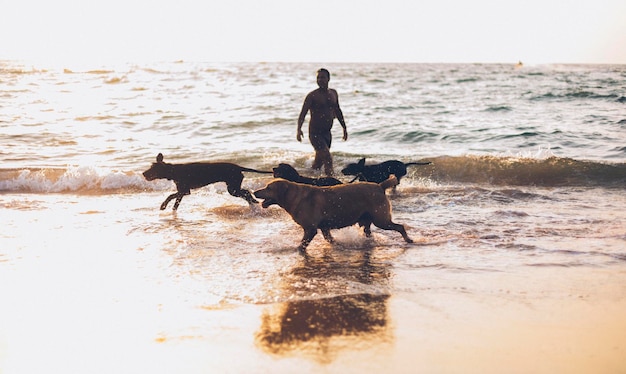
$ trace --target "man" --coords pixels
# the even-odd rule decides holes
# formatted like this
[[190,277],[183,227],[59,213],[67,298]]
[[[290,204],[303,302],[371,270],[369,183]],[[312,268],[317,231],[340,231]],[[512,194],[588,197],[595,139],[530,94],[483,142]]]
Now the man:
[[336,90],[327,88],[330,78],[330,74],[328,70],[322,68],[317,71],[317,83],[319,88],[309,93],[305,99],[298,119],[297,132],[297,140],[301,141],[303,136],[302,127],[306,115],[310,110],[309,131],[309,139],[315,151],[315,157],[312,167],[319,170],[323,165],[325,174],[332,177],[333,171],[332,157],[330,153],[331,139],[332,141],[331,130],[334,118],[337,118],[343,128],[343,140],[346,141],[348,137],[347,129],[338,100],[338,95]]

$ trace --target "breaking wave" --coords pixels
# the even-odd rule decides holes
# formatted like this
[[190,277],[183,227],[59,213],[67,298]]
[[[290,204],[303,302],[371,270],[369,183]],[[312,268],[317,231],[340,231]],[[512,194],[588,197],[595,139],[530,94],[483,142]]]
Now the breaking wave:
[[462,183],[521,186],[559,186],[602,187],[626,187],[626,163],[607,163],[588,161],[582,161],[569,158],[550,157],[544,159],[509,157],[483,156],[464,156],[454,157],[444,156],[431,159],[433,165],[423,169],[416,169],[415,175],[446,183]]
[[39,169],[8,169],[0,170],[0,192],[27,193],[60,193],[105,194],[138,192],[171,189],[171,182],[163,181],[147,182],[140,173],[101,170],[91,167],[77,167],[65,169],[61,168]]
[[[533,158],[490,156],[443,156],[427,159],[433,163],[427,166],[409,166],[409,174],[405,177],[431,181],[437,184],[460,184],[510,186],[542,186],[555,187],[562,186],[624,188],[626,184],[626,163],[607,163],[588,161],[581,161],[568,158],[550,157],[541,159]],[[173,183],[166,180],[146,181],[140,172],[128,172],[98,169],[94,167],[62,168],[0,169],[0,193],[61,193],[98,194],[135,193],[168,190],[173,189]],[[351,179],[345,176],[337,176],[347,182]],[[274,165],[259,165],[269,169]]]

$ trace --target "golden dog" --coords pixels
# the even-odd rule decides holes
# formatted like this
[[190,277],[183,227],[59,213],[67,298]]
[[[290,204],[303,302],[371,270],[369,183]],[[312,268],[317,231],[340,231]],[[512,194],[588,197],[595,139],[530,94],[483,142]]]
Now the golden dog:
[[330,233],[330,229],[337,229],[353,225],[357,223],[364,227],[365,234],[369,237],[371,233],[370,227],[372,223],[379,228],[387,230],[394,230],[400,233],[406,242],[412,243],[405,230],[404,226],[392,222],[391,215],[391,205],[385,193],[386,189],[396,186],[398,182],[396,176],[392,176],[381,184],[366,182],[339,185],[328,187],[319,187],[296,183],[279,179],[272,181],[264,188],[254,192],[256,198],[264,199],[262,205],[265,209],[273,204],[277,204],[290,214],[294,221],[304,229],[304,234],[299,249],[302,253],[320,229],[325,239],[332,243],[333,239]]

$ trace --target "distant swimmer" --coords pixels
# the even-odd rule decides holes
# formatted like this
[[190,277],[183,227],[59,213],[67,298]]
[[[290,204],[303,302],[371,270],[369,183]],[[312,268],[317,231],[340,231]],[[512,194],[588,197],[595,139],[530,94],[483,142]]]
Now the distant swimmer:
[[522,61],[518,61],[518,62],[515,66],[515,68],[519,68],[523,67],[523,65]]
[[342,111],[339,104],[337,91],[327,87],[330,79],[330,72],[323,68],[317,71],[317,83],[319,88],[309,93],[305,99],[297,123],[297,134],[296,138],[300,142],[303,136],[302,128],[306,115],[310,110],[309,131],[309,139],[315,151],[315,157],[312,167],[319,170],[323,165],[326,176],[332,176],[333,172],[333,166],[332,157],[330,151],[332,137],[331,130],[333,124],[334,118],[337,118],[343,128],[343,140],[346,141],[348,137],[347,130]]

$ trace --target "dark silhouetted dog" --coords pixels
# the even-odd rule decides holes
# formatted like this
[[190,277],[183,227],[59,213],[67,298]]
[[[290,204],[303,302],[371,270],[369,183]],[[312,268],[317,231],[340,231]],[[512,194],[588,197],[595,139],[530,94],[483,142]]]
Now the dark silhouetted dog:
[[280,178],[297,183],[307,184],[317,186],[331,186],[335,185],[342,184],[342,182],[335,178],[331,177],[325,177],[313,178],[302,176],[297,172],[297,170],[290,165],[284,163],[280,163],[277,167],[273,168],[273,174],[275,178]]
[[391,211],[391,205],[384,191],[398,184],[396,176],[392,176],[381,184],[364,182],[326,187],[320,187],[301,184],[279,179],[270,182],[265,188],[255,191],[255,196],[264,200],[262,204],[264,209],[276,203],[287,212],[297,224],[303,228],[304,234],[299,247],[300,252],[304,254],[307,246],[315,236],[319,228],[327,242],[334,242],[330,230],[351,226],[357,223],[363,227],[367,237],[371,235],[371,224],[386,230],[394,230],[400,233],[406,242],[412,242],[402,225],[392,222]]
[[164,210],[172,199],[176,199],[173,210],[177,209],[183,197],[190,194],[190,190],[202,187],[217,182],[225,182],[229,193],[233,196],[243,198],[251,205],[258,202],[252,195],[250,191],[240,188],[244,177],[242,172],[245,171],[259,173],[271,174],[273,172],[267,171],[263,171],[242,167],[233,163],[217,162],[204,162],[177,164],[172,164],[163,162],[163,156],[160,152],[156,158],[156,162],[147,170],[143,174],[146,180],[151,181],[157,179],[166,179],[174,181],[177,188],[177,192],[168,196],[165,201],[161,204],[160,209]]
[[341,170],[344,175],[353,175],[361,181],[380,183],[388,179],[390,175],[395,175],[399,184],[401,180],[407,173],[407,166],[416,165],[428,165],[432,162],[414,162],[406,163],[396,160],[391,160],[383,162],[379,164],[365,165],[365,158],[361,158],[358,163],[351,163]]

